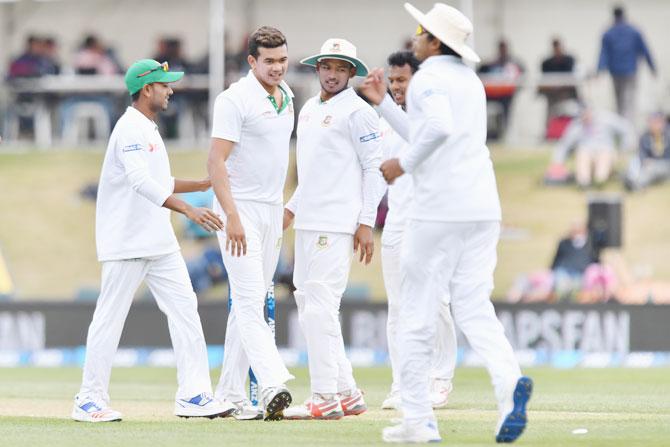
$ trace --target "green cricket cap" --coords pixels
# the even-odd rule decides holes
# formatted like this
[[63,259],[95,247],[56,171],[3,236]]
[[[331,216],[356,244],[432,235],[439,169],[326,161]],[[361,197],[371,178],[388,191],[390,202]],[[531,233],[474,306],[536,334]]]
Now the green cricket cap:
[[143,86],[157,82],[166,83],[174,82],[180,80],[184,76],[184,72],[170,72],[169,67],[167,62],[160,63],[152,59],[143,59],[135,62],[130,66],[125,75],[125,84],[131,96],[143,88]]

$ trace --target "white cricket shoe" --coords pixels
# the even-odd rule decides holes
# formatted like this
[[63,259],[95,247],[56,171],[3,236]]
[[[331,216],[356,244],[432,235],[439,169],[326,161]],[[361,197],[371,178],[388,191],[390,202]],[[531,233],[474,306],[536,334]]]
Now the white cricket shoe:
[[226,417],[233,413],[238,408],[233,404],[225,400],[218,400],[209,393],[202,393],[189,399],[178,399],[175,401],[174,414],[179,417],[189,418],[192,417],[206,417],[212,419],[219,417]]
[[71,417],[76,421],[83,422],[106,422],[121,421],[123,417],[121,413],[108,407],[106,404],[84,396],[82,397],[77,395],[75,398],[73,409]]
[[385,410],[399,410],[401,403],[401,397],[399,392],[390,392],[387,396],[383,402],[381,408]]
[[280,386],[278,387],[270,387],[263,390],[261,395],[264,411],[264,420],[269,421],[276,421],[284,419],[283,411],[289,407],[292,401],[292,397],[288,389],[284,386]]
[[434,443],[442,441],[435,420],[428,420],[421,423],[410,424],[403,422],[393,426],[384,428],[382,434],[383,441],[389,443]]
[[233,403],[237,408],[232,415],[236,420],[258,420],[263,419],[263,410],[258,407],[254,405],[247,399]]
[[437,409],[444,408],[448,405],[448,401],[449,395],[453,389],[453,385],[451,381],[452,380],[435,378],[431,382],[431,387],[430,396],[432,407],[433,409]]
[[333,394],[326,396],[315,392],[312,397],[306,400],[302,405],[298,405],[288,408],[284,413],[285,418],[291,420],[307,420],[311,419],[322,420],[338,420],[345,416],[340,399],[337,394]]

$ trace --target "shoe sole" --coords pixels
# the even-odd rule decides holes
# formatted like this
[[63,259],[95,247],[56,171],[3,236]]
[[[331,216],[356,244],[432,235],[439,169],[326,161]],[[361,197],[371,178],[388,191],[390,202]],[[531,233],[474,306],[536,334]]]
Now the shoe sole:
[[292,402],[292,398],[291,394],[287,391],[282,391],[273,397],[273,398],[267,405],[264,416],[264,421],[279,421],[284,419],[283,410],[287,409]]
[[222,412],[217,413],[213,414],[193,415],[190,415],[176,414],[176,416],[182,418],[186,419],[193,418],[205,418],[209,419],[224,418],[229,416],[233,414],[235,410],[236,409],[229,409]]
[[520,437],[524,430],[527,423],[526,406],[531,397],[533,386],[532,378],[526,377],[521,377],[518,381],[514,391],[514,395],[513,399],[514,405],[513,409],[506,417],[496,437],[496,443],[509,443],[513,442]]

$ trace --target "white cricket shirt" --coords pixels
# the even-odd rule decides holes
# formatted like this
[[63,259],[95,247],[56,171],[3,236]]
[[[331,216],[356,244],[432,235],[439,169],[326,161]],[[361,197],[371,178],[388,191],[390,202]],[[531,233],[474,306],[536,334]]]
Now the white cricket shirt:
[[[382,243],[388,245],[395,245],[400,239],[409,215],[409,211],[413,192],[413,181],[411,175],[404,175],[396,179],[394,183],[388,186],[388,210],[382,235]],[[383,118],[380,121],[380,126],[382,138],[383,159],[386,160],[393,158],[398,158],[409,150],[409,144],[391,126],[388,121]]]
[[308,100],[300,112],[297,131],[297,155],[298,187],[286,207],[295,214],[294,228],[298,230],[322,231],[354,234],[359,224],[374,226],[377,207],[384,190],[383,179],[379,170],[382,154],[378,115],[373,108],[363,101],[352,88],[348,88],[327,101],[321,101],[320,94]]
[[217,96],[213,110],[212,137],[231,141],[235,143],[232,151],[226,162],[232,195],[235,200],[244,200],[272,204],[282,204],[284,187],[289,159],[289,143],[294,124],[293,93],[283,80],[280,86],[285,97],[279,112],[271,101],[272,96],[268,93],[250,69],[248,74]]
[[123,260],[168,254],[180,250],[170,220],[170,210],[162,206],[174,190],[174,179],[171,175],[169,161],[165,146],[155,123],[133,107],[128,107],[113,129],[104,159],[99,183],[96,206],[96,242],[99,261]]
[[[410,82],[407,93],[407,114],[409,118],[409,132],[410,150],[400,157],[400,163],[406,173],[411,173],[414,181],[414,190],[410,218],[420,220],[454,222],[483,221],[501,221],[501,211],[493,167],[486,141],[486,100],[483,85],[475,73],[456,56],[431,56],[424,61]],[[380,108],[384,117],[390,108]],[[389,121],[393,123],[398,118],[388,116]]]

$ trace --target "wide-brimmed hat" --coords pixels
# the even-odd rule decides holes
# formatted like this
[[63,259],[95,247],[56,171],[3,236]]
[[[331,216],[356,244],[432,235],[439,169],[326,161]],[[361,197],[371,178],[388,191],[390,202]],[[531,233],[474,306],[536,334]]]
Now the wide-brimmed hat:
[[158,61],[150,59],[143,59],[135,62],[128,69],[125,76],[125,84],[130,94],[132,95],[139,91],[145,85],[157,82],[166,83],[174,82],[182,79],[184,72],[170,72],[169,67],[167,62],[159,63]]
[[466,40],[473,31],[473,26],[470,20],[457,9],[442,3],[435,3],[432,9],[426,15],[409,3],[405,3],[404,7],[424,29],[448,46],[465,59],[474,62],[480,62],[480,58],[473,49],[466,44]]
[[357,58],[357,51],[355,46],[350,42],[344,39],[338,38],[330,38],[322,45],[320,53],[306,58],[300,61],[300,63],[310,66],[316,66],[317,62],[323,59],[337,59],[349,62],[356,68],[356,76],[367,76],[369,70],[365,63],[361,60]]

